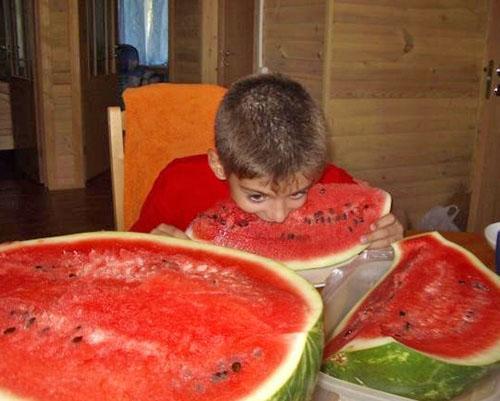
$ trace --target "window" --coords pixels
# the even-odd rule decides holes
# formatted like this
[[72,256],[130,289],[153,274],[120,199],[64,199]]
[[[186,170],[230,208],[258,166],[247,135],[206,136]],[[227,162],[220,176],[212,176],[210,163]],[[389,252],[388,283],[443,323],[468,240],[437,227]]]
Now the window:
[[168,0],[119,0],[118,4],[119,32],[119,43],[131,45],[135,47],[139,54],[140,64],[149,66],[160,65],[166,65],[168,56]]

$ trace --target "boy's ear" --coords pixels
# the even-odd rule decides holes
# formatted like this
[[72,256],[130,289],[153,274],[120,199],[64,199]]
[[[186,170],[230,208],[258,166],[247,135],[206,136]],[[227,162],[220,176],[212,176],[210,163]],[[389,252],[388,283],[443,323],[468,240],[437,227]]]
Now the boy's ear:
[[227,178],[225,174],[224,169],[219,159],[217,152],[213,149],[209,149],[208,152],[208,159],[209,165],[212,170],[217,178],[221,180],[225,180]]

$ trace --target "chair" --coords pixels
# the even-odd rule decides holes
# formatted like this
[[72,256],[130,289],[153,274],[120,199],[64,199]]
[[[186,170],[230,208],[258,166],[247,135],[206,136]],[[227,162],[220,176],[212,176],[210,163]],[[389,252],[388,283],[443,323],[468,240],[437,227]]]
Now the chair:
[[108,107],[108,122],[115,225],[118,231],[129,229],[139,216],[140,209],[157,176],[163,167],[173,159],[206,152],[213,145],[215,113],[226,89],[215,85],[201,84],[182,84],[162,83],[125,90],[124,95],[126,110],[122,112],[119,107]]

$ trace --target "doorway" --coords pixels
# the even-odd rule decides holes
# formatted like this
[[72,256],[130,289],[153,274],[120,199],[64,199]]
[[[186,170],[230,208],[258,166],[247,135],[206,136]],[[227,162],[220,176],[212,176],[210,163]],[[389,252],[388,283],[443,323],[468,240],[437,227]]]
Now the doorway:
[[35,33],[34,4],[33,0],[0,0],[0,109],[2,113],[0,137],[0,147],[2,162],[8,164],[16,174],[30,179],[36,182],[40,182],[40,159],[37,132],[37,123],[35,80],[36,75],[35,64]]
[[218,37],[219,37],[218,50],[219,57],[218,64],[218,84],[227,87],[240,78],[253,72],[255,68],[254,58],[255,52],[255,18],[256,14],[255,7],[255,1],[251,0],[219,0]]
[[109,151],[106,110],[108,106],[115,106],[119,104],[118,83],[114,55],[114,51],[116,43],[116,0],[79,0],[79,9],[80,41],[81,63],[82,117],[83,125],[83,143],[85,163],[85,177],[86,181],[101,174],[109,169]]

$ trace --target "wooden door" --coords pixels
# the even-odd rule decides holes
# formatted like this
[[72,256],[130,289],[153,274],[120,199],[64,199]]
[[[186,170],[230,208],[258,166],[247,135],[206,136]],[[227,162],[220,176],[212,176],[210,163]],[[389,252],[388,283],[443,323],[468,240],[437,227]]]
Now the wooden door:
[[11,49],[9,53],[10,61],[10,73],[9,82],[11,113],[16,164],[17,169],[36,182],[40,182],[38,145],[36,123],[35,94],[35,73],[34,69],[35,63],[34,11],[34,5],[33,0],[4,0],[4,10],[10,25],[10,43]]
[[84,140],[84,150],[86,177],[87,180],[96,176],[110,168],[106,107],[119,105],[119,97],[118,82],[114,58],[114,50],[116,42],[116,0],[79,0],[79,11],[81,47],[82,104]]
[[472,190],[469,225],[469,229],[475,231],[482,231],[486,225],[500,220],[500,39],[500,1],[491,1],[491,9],[489,15],[484,74],[484,85],[481,91],[482,102],[478,126],[478,133],[473,167]]
[[251,74],[254,70],[254,56],[255,2],[252,0],[220,0],[219,5],[219,36],[218,81],[220,85],[228,86],[236,80],[246,75]]

